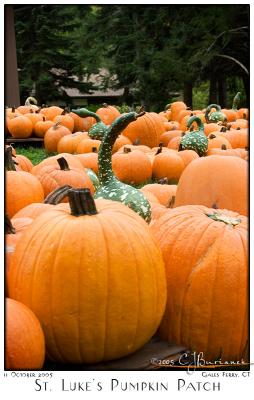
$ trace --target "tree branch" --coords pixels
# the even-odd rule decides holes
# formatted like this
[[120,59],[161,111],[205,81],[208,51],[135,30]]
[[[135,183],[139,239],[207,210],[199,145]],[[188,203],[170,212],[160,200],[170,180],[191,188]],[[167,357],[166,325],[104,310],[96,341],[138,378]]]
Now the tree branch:
[[226,55],[217,54],[217,55],[214,56],[216,57],[220,57],[228,59],[236,63],[244,70],[247,75],[249,75],[249,71],[248,70],[241,62],[234,58],[230,56]]
[[212,43],[208,48],[206,51],[209,52],[214,45],[218,39],[226,33],[235,33],[239,31],[239,30],[248,29],[247,25],[242,27],[237,28],[230,30],[224,31],[218,35]]

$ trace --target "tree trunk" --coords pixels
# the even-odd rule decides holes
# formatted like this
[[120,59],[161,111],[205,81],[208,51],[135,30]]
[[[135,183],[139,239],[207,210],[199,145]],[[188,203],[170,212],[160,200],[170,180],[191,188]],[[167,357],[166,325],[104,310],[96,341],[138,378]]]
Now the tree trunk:
[[249,107],[250,105],[250,101],[249,97],[250,93],[250,85],[249,76],[245,75],[242,77],[245,91],[246,99],[246,107]]
[[219,76],[218,81],[219,100],[219,104],[222,108],[226,108],[227,106],[227,90],[225,77],[221,76]]
[[217,79],[215,74],[212,70],[210,73],[210,80],[209,97],[209,104],[217,104],[218,100],[217,95]]
[[192,82],[186,82],[188,81],[184,82],[184,102],[187,106],[192,108],[193,98],[192,89],[193,91],[193,86]]

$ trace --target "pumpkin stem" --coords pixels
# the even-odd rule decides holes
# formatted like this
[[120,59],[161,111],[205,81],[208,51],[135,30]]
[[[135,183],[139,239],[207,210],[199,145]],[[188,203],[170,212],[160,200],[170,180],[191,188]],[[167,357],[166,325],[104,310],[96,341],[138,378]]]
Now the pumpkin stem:
[[124,147],[123,151],[124,150],[123,152],[126,153],[126,154],[131,152],[131,149],[127,147]]
[[168,203],[167,208],[173,208],[174,206],[175,200],[175,196],[172,196]]
[[7,171],[16,171],[15,165],[13,160],[12,157],[12,148],[13,147],[9,146],[5,149],[5,163]]
[[165,177],[158,180],[159,185],[160,184],[168,184],[169,182],[168,183],[168,179],[169,178]]
[[97,153],[97,147],[92,147],[92,151],[93,153]]
[[216,135],[212,134],[211,133],[208,137],[210,138],[208,139],[212,139],[216,138]]
[[68,171],[70,170],[68,163],[64,157],[60,157],[62,158],[58,158],[57,161],[59,165],[61,170]]
[[221,146],[221,150],[227,150],[227,148],[225,144],[222,144]]
[[160,154],[162,151],[163,143],[159,143],[158,149],[157,150],[155,154],[156,155]]
[[102,106],[102,107],[107,108],[108,106],[108,104],[107,103],[103,103]]
[[66,198],[66,196],[68,192],[72,187],[69,185],[65,185],[58,188],[53,191],[45,198],[44,203],[46,204],[50,204],[55,205],[60,203],[65,196]]
[[15,228],[14,228],[8,215],[6,213],[5,215],[5,234],[15,234],[16,232]]
[[71,211],[71,215],[75,216],[92,215],[98,214],[94,200],[88,188],[84,188],[86,189],[70,189],[67,191],[67,195],[69,199],[69,202]]

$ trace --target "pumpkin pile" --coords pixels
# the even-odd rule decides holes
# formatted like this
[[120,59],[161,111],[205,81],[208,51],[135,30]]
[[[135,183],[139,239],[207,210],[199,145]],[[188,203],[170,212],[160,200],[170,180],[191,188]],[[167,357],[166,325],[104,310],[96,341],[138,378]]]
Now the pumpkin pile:
[[6,272],[7,336],[5,356],[6,367],[10,369],[42,369],[45,358],[58,363],[96,363],[117,359],[131,354],[142,347],[156,334],[168,342],[186,346],[192,351],[203,352],[206,361],[247,359],[248,349],[248,133],[248,109],[237,109],[240,94],[237,93],[231,111],[213,103],[204,110],[189,110],[182,101],[172,102],[160,113],[146,112],[142,109],[121,114],[115,107],[104,105],[94,113],[85,108],[69,112],[57,106],[39,108],[34,98],[29,98],[24,106],[6,111],[7,133],[15,138],[23,131],[26,136],[35,135],[43,138],[48,157],[36,165],[9,146],[5,149],[6,183]]

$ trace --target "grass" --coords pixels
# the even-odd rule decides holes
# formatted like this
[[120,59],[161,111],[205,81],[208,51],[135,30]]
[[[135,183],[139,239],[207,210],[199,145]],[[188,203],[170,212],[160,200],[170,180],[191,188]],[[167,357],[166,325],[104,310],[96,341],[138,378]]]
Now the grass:
[[39,163],[46,158],[52,155],[55,155],[55,153],[47,153],[44,148],[40,147],[26,146],[19,145],[15,145],[15,149],[17,153],[25,156],[35,165]]

